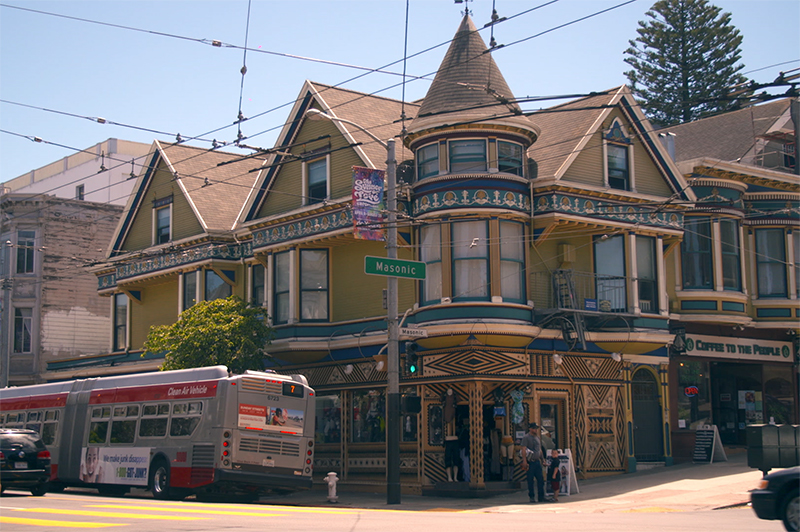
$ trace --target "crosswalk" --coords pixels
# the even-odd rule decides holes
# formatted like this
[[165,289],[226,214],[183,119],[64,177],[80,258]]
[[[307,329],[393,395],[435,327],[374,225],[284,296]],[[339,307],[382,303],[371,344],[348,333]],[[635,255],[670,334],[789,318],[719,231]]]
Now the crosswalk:
[[[128,527],[133,528],[146,522],[163,521],[187,521],[196,522],[197,529],[216,530],[215,524],[234,517],[286,517],[298,514],[321,514],[344,515],[357,513],[365,511],[356,509],[277,506],[194,503],[196,502],[169,502],[144,499],[120,500],[81,498],[61,497],[50,495],[45,500],[39,499],[43,504],[20,506],[0,501],[0,528],[3,532],[35,530],[86,529],[98,529]],[[204,521],[209,527],[203,526]]]

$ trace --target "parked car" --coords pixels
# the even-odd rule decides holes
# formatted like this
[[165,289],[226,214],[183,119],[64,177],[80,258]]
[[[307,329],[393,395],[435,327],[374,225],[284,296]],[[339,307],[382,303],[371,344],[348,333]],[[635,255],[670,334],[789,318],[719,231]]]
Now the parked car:
[[761,480],[758,488],[750,491],[752,507],[759,518],[769,520],[782,520],[787,531],[796,532],[800,529],[800,497],[798,493],[800,482],[800,467],[793,467],[768,474]]
[[7,488],[29,490],[34,496],[41,496],[46,493],[51,474],[51,455],[36,431],[25,429],[5,429],[0,429],[0,493],[4,492]]

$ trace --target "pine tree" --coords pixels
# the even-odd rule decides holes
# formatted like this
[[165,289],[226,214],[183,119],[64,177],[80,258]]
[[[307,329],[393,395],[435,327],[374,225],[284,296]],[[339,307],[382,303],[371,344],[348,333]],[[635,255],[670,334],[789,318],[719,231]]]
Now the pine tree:
[[629,41],[630,46],[625,52],[625,60],[633,69],[625,73],[632,90],[648,117],[657,125],[666,126],[691,121],[737,108],[736,102],[726,98],[732,86],[747,81],[740,71],[745,67],[740,62],[742,37],[737,29],[730,24],[731,15],[704,0],[659,0],[647,12],[648,21],[639,21],[638,38]]

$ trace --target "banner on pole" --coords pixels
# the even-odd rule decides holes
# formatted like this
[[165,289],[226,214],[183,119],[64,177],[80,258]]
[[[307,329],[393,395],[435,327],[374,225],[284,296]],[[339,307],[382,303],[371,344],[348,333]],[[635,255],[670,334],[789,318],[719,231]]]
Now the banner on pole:
[[352,197],[353,205],[354,237],[358,239],[381,241],[385,240],[383,227],[384,215],[384,207],[383,196],[385,171],[376,169],[353,166],[353,182]]

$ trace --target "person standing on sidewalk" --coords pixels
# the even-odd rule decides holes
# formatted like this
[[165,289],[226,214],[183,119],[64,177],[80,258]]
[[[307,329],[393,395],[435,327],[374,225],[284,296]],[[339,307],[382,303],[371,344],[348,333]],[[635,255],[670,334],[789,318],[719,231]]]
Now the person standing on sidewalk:
[[537,486],[538,502],[544,502],[545,500],[545,493],[542,466],[542,450],[538,424],[534,423],[529,423],[529,433],[521,439],[521,447],[520,452],[522,460],[522,467],[526,474],[527,484],[528,488],[529,502],[534,503],[537,501],[534,497],[534,479],[536,482]]
[[558,498],[560,489],[561,474],[560,467],[560,458],[558,450],[554,448],[552,449],[550,458],[548,462],[547,475],[547,480],[550,484],[551,488],[553,491],[553,502],[558,502]]

